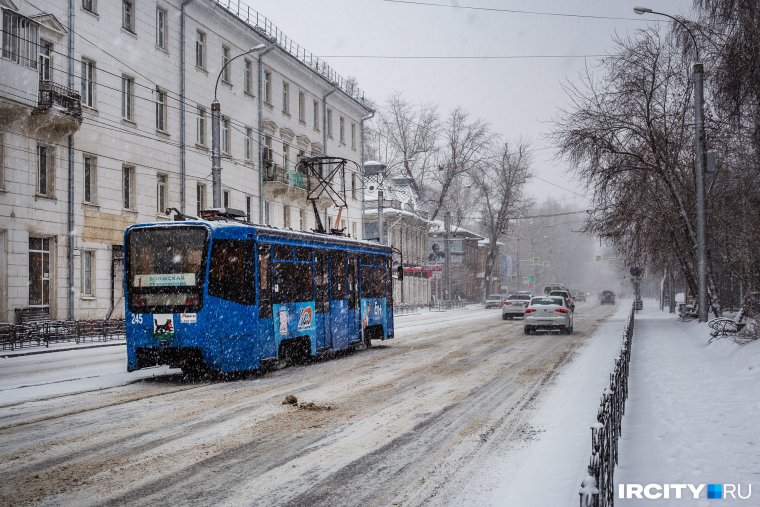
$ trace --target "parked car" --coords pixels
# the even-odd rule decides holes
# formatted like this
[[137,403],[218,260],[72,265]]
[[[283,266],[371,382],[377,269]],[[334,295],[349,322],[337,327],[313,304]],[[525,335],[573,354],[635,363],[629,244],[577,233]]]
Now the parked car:
[[529,305],[532,298],[531,294],[515,293],[517,294],[512,294],[505,298],[502,304],[502,317],[504,320],[513,319],[515,316],[520,317],[525,317],[525,308]]
[[492,294],[488,296],[485,301],[484,305],[486,309],[491,308],[500,308],[502,304],[502,294]]
[[615,292],[608,290],[602,290],[599,295],[600,299],[600,304],[604,305],[605,304],[610,304],[615,305],[615,301],[616,297]]
[[547,296],[559,296],[565,298],[567,306],[574,311],[575,307],[575,302],[571,295],[569,291],[565,290],[552,290]]
[[524,330],[525,334],[529,335],[538,330],[545,330],[549,331],[556,330],[569,334],[573,333],[573,310],[567,306],[565,298],[560,296],[542,296],[532,298],[529,306],[525,309]]

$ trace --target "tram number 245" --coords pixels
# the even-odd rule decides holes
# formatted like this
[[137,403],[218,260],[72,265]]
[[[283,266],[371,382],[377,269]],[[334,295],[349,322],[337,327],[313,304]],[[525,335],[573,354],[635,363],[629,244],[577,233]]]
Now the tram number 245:
[[143,318],[142,314],[132,314],[131,319],[131,324],[142,324],[143,322]]

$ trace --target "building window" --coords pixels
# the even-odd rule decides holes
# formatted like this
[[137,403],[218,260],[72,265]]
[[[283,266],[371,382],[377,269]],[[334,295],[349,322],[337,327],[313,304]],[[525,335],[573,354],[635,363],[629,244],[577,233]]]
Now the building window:
[[230,191],[228,190],[224,190],[223,193],[223,207],[225,208],[229,208],[230,204]]
[[157,7],[156,12],[156,46],[162,49],[167,49],[167,12],[164,8]]
[[222,81],[229,84],[230,82],[230,67],[228,64],[230,60],[230,48],[227,46],[222,46]]
[[251,196],[246,196],[246,221],[251,222],[252,198]]
[[289,205],[284,205],[283,208],[283,225],[286,229],[291,227],[291,218],[290,220],[291,209]]
[[351,191],[352,199],[357,199],[357,182],[356,173],[351,173]]
[[122,97],[122,117],[127,120],[133,121],[134,113],[134,79],[127,76],[122,76],[122,87],[121,91]]
[[269,201],[264,201],[264,224],[267,225],[271,225],[270,222],[270,210],[271,206]]
[[253,127],[246,127],[245,151],[245,159],[249,162],[253,162]]
[[50,238],[39,238],[29,237],[29,306],[48,306],[50,297]]
[[38,145],[37,150],[38,157],[37,184],[37,195],[52,196],[54,191],[53,184],[55,180],[54,167],[54,150],[50,146]]
[[196,67],[200,68],[205,70],[206,66],[206,34],[198,29],[196,32],[196,57],[195,61]]
[[3,9],[3,18],[2,45],[2,56],[24,66],[35,69],[37,68],[38,60],[38,33],[39,29],[37,23],[12,11]]
[[163,174],[157,174],[156,201],[156,210],[157,214],[165,214],[167,210],[167,175]]
[[345,121],[343,116],[339,116],[339,141],[341,145],[345,145]]
[[134,0],[122,0],[122,11],[123,15],[122,20],[122,28],[130,32],[135,33],[135,9]]
[[298,100],[298,111],[299,121],[303,123],[305,123],[305,94],[301,91],[299,89]]
[[197,112],[197,123],[196,144],[200,146],[206,146],[206,109],[198,105]]
[[271,105],[272,91],[272,76],[270,71],[264,71],[264,100],[266,103]]
[[252,94],[252,88],[253,78],[252,80],[253,74],[252,61],[248,59],[244,59],[244,93]]
[[286,171],[289,169],[289,162],[290,164],[289,155],[289,147],[288,143],[284,142],[283,142],[282,146],[283,160],[283,166]]
[[94,98],[95,84],[95,62],[83,58],[81,62],[81,104],[88,107],[94,107],[95,102]]
[[230,122],[229,118],[225,117],[221,117],[221,148],[222,154],[226,155],[230,155],[230,142],[231,144]]
[[135,166],[124,165],[122,169],[122,202],[124,209],[131,210],[135,209]]
[[163,132],[167,132],[167,93],[157,87],[155,92],[156,104],[156,129]]
[[317,100],[313,100],[313,128],[316,132],[320,130],[319,121],[319,101]]
[[51,56],[53,52],[53,44],[47,41],[41,40],[39,50],[39,67],[40,81],[51,81],[52,77]]
[[306,230],[306,211],[302,209],[299,209],[299,228],[302,232]]
[[202,183],[197,183],[196,188],[196,215],[200,216],[200,212],[206,208],[206,185]]
[[97,12],[97,0],[82,0],[82,5],[83,9],[92,13],[96,14]]
[[327,133],[329,138],[333,138],[332,119],[332,111],[331,109],[327,109]]
[[87,154],[85,154],[83,158],[84,196],[84,202],[92,204],[96,203],[97,197],[97,160],[95,156]]
[[352,122],[351,127],[351,148],[352,150],[356,150],[356,124]]
[[93,283],[94,261],[95,260],[94,251],[84,250],[86,251],[82,251],[82,270],[81,293],[82,296],[93,296]]
[[283,80],[282,97],[282,112],[288,114],[289,114],[289,83],[284,81]]

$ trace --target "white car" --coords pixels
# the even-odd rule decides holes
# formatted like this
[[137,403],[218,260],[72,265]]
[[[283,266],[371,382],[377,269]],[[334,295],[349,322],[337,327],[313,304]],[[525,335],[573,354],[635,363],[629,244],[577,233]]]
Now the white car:
[[490,294],[485,300],[484,305],[486,309],[491,308],[497,308],[501,307],[502,301],[502,294]]
[[543,296],[541,297],[534,297],[531,301],[529,306],[525,309],[524,332],[529,335],[538,330],[545,330],[549,331],[556,330],[570,334],[573,332],[573,311],[567,306],[565,298],[558,296]]
[[509,295],[503,302],[501,307],[502,309],[502,318],[505,320],[512,319],[515,317],[525,317],[525,308],[530,304],[531,298],[531,294],[518,293]]

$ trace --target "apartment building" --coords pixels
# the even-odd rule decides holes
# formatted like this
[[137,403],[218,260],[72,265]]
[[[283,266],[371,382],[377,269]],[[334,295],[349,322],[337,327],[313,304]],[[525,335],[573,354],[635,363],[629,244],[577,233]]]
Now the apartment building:
[[[0,321],[13,321],[15,308],[46,307],[52,318],[101,318],[122,316],[123,229],[133,223],[172,220],[172,208],[193,216],[212,203],[211,152],[211,107],[215,94],[220,106],[221,206],[244,210],[250,221],[308,231],[316,225],[307,195],[307,175],[297,169],[299,157],[322,154],[349,159],[344,180],[332,183],[346,190],[347,208],[341,211],[341,224],[351,236],[361,236],[362,210],[360,164],[362,118],[371,112],[358,87],[281,33],[266,17],[241,3],[212,0],[71,0],[0,0],[3,28],[0,67]],[[324,197],[317,202],[322,220],[338,217],[338,209]]]

